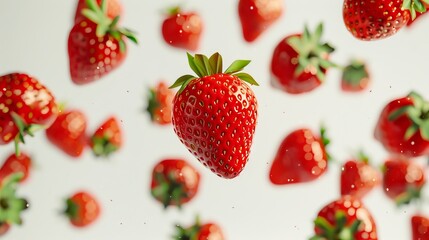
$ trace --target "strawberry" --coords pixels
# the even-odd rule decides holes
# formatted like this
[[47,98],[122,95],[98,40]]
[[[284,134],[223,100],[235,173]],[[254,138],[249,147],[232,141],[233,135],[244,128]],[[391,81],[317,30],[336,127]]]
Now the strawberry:
[[393,158],[385,161],[383,167],[383,189],[385,193],[390,199],[394,200],[397,205],[407,204],[414,200],[418,200],[420,197],[420,193],[426,181],[424,169],[419,165],[413,162],[408,159],[398,158]]
[[122,139],[122,131],[120,127],[117,119],[113,116],[111,116],[101,124],[98,128],[92,135],[90,141],[90,146],[93,152],[96,156],[100,156],[107,157],[114,152],[118,151],[122,145],[123,140]]
[[[418,18],[419,20],[421,16],[428,12],[428,11],[424,12],[421,12],[423,13],[417,12],[416,11],[416,15],[415,19],[410,19],[407,23],[407,27],[411,27]],[[426,9],[429,8],[429,3],[422,2],[423,4],[426,8]]]
[[383,39],[393,35],[399,31],[411,19],[415,19],[417,12],[421,13],[426,11],[426,6],[422,3],[427,1],[425,0],[409,0],[405,1],[401,0],[374,0],[370,1],[348,0],[344,0],[343,7],[343,19],[347,29],[355,38],[366,41]]
[[68,39],[68,53],[71,78],[74,83],[80,85],[92,82],[104,76],[120,66],[126,58],[127,51],[125,37],[133,42],[137,43],[134,33],[126,28],[122,28],[118,26],[119,16],[112,20],[106,14],[106,0],[102,0],[100,8],[94,0],[87,0],[88,9],[82,10],[82,14],[88,18],[75,24],[70,33]]
[[425,240],[429,239],[429,219],[426,217],[420,214],[416,214],[411,217],[411,224],[412,236],[412,240]]
[[238,12],[241,24],[244,39],[248,42],[252,42],[256,39],[277,20],[280,18],[283,12],[283,0],[240,0],[238,4]]
[[197,159],[214,173],[223,178],[233,178],[239,175],[244,168],[248,160],[255,130],[257,118],[257,100],[252,90],[245,82],[256,85],[256,81],[248,74],[240,72],[251,61],[243,60],[236,60],[222,73],[222,58],[217,52],[209,58],[200,54],[193,56],[188,53],[188,60],[192,70],[199,76],[185,75],[179,78],[170,88],[182,86],[173,99],[173,112],[172,121],[175,133],[186,147]]
[[314,222],[315,226],[314,230],[316,234],[314,237],[310,238],[310,240],[335,240],[342,239],[347,240],[351,239],[356,240],[378,240],[376,226],[374,220],[370,213],[359,199],[357,199],[349,195],[346,195],[328,204],[320,210]]
[[181,207],[181,205],[188,202],[194,198],[198,191],[200,178],[200,175],[197,170],[184,160],[180,159],[164,159],[155,165],[152,172],[151,189],[151,194],[155,199],[163,204],[166,209],[169,206],[176,206]]
[[367,156],[362,152],[360,152],[357,157],[347,161],[343,164],[340,177],[340,185],[341,195],[351,195],[357,198],[362,198],[375,187],[380,184],[381,180],[380,174],[369,164],[369,160]]
[[85,147],[87,143],[86,132],[87,125],[87,121],[86,117],[84,113],[80,111],[75,109],[65,111],[61,111],[55,122],[46,130],[46,137],[52,144],[56,146],[65,153],[72,157],[78,157],[82,154]]
[[[122,15],[123,9],[122,4],[118,1],[120,0],[106,0],[107,16],[112,19],[113,19],[118,16]],[[82,14],[82,10],[88,8],[88,5],[86,0],[78,0],[78,2],[76,10],[74,24],[78,23],[87,18]],[[101,0],[97,0],[97,3],[100,7],[101,3]]]
[[201,223],[198,217],[197,218],[194,224],[185,228],[179,224],[176,224],[176,234],[173,239],[182,240],[223,240],[225,239],[224,235],[220,226],[215,223],[211,222]]
[[171,123],[172,107],[172,103],[174,96],[174,92],[168,88],[165,82],[161,81],[154,87],[149,89],[148,104],[146,110],[150,115],[152,122],[162,125],[166,125]]
[[396,154],[408,157],[416,157],[426,155],[429,153],[429,103],[424,100],[417,92],[411,92],[408,96],[397,98],[391,101],[385,106],[381,112],[374,131],[374,136],[390,154]]
[[367,67],[365,63],[359,60],[353,59],[343,70],[341,81],[341,88],[343,91],[350,92],[358,92],[363,90],[367,88],[370,82],[370,76]]
[[195,12],[183,12],[178,6],[173,8],[169,9],[168,17],[165,18],[162,24],[162,35],[166,43],[171,46],[184,49],[191,51],[194,51],[198,49],[203,29],[203,22],[199,14]]
[[73,226],[80,227],[85,227],[91,224],[97,220],[100,214],[100,206],[97,200],[90,194],[83,191],[81,191],[74,194],[66,200],[66,204],[65,215],[69,218],[70,222]]
[[305,128],[301,128],[293,131],[284,138],[279,147],[272,163],[269,175],[270,180],[273,184],[280,185],[306,182],[315,180],[326,172],[328,165],[328,155],[325,148],[330,143],[326,136],[324,128],[322,128],[320,137],[316,135],[310,130]]
[[274,50],[271,61],[271,83],[274,87],[282,90],[288,93],[295,94],[305,93],[311,91],[320,85],[325,78],[325,74],[328,68],[336,66],[328,60],[329,56],[334,50],[328,43],[321,43],[321,37],[323,30],[323,25],[319,24],[314,33],[310,33],[306,26],[303,33],[288,35],[278,43]]
[[26,180],[29,176],[30,170],[32,166],[32,161],[30,157],[30,156],[25,153],[21,152],[22,153],[18,156],[14,153],[10,155],[9,156],[3,163],[3,164],[0,169],[0,181],[10,175],[16,173],[21,173],[23,174],[19,181],[22,182]]

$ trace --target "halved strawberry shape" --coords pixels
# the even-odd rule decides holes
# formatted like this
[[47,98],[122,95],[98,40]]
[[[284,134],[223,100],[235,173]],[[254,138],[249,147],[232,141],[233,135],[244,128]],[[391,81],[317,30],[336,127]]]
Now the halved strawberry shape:
[[173,237],[173,239],[178,240],[224,240],[225,238],[221,228],[217,223],[209,222],[201,223],[199,216],[197,216],[194,224],[186,228],[176,223],[176,233]]
[[149,89],[149,93],[147,101],[148,102],[146,110],[150,115],[150,117],[153,123],[157,123],[161,125],[166,125],[171,123],[172,111],[172,104],[174,96],[174,92],[170,89],[168,87],[164,81],[160,81],[156,86]]
[[222,73],[222,58],[217,52],[209,58],[200,54],[193,56],[188,53],[189,65],[198,77],[187,75],[182,76],[169,88],[180,87],[173,101],[173,114],[172,121],[175,133],[186,147],[197,159],[214,173],[223,178],[233,178],[239,175],[244,168],[248,160],[256,126],[257,116],[257,100],[252,90],[245,82],[254,85],[258,83],[247,73],[239,72],[251,62],[247,60],[236,60]]
[[82,14],[87,18],[75,24],[70,32],[68,40],[68,49],[70,73],[73,82],[80,85],[92,82],[104,76],[120,66],[125,59],[127,53],[126,38],[137,44],[137,39],[132,31],[118,26],[119,16],[112,19],[107,16],[107,5],[106,0],[102,0],[100,7],[95,0],[87,0],[86,2],[88,9],[82,10]]
[[337,67],[334,63],[329,60],[329,56],[335,49],[327,43],[322,43],[321,38],[323,31],[323,24],[320,23],[312,34],[306,25],[302,33],[289,35],[280,41],[274,50],[271,61],[271,84],[276,88],[292,94],[299,94],[311,91],[320,85],[325,79],[325,75],[327,70],[332,67]]
[[113,153],[119,150],[122,145],[123,139],[122,134],[122,130],[116,117],[112,116],[104,121],[97,129],[92,135],[90,139],[90,146],[95,156],[99,156],[106,157],[110,156]]
[[358,92],[363,90],[367,88],[369,84],[370,81],[370,77],[369,72],[366,65],[363,61],[357,59],[353,59],[343,70],[341,80],[341,86],[342,90],[349,92]]

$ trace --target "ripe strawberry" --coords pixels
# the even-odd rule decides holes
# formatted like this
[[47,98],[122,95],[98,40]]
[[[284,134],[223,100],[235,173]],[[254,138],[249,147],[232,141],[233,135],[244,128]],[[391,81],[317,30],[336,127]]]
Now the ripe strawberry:
[[364,153],[360,152],[357,158],[349,160],[343,164],[341,173],[340,177],[341,181],[340,186],[341,191],[341,195],[351,195],[357,198],[362,198],[375,187],[380,184],[381,180],[380,174],[369,164],[369,159]]
[[306,182],[315,180],[326,172],[328,165],[328,155],[325,149],[329,142],[325,135],[325,130],[322,128],[320,137],[315,135],[311,130],[304,128],[293,131],[284,138],[279,147],[272,163],[269,175],[270,180],[273,184],[280,185]]
[[174,7],[169,10],[168,17],[163,21],[162,26],[162,35],[166,43],[174,47],[194,51],[198,49],[200,40],[202,34],[203,28],[203,22],[199,14],[195,12],[184,12],[178,7]]
[[181,207],[181,205],[190,201],[197,194],[199,186],[200,176],[196,169],[184,160],[180,159],[166,159],[157,163],[153,169],[152,173],[151,188],[151,194],[155,199],[163,204],[166,209],[169,206],[176,206]]
[[370,82],[370,78],[368,70],[366,65],[364,62],[357,60],[353,59],[350,64],[345,67],[342,74],[341,83],[341,87],[343,91],[350,92],[358,92],[363,90],[367,88]]
[[96,156],[100,156],[107,157],[114,152],[118,151],[122,145],[123,140],[122,139],[122,131],[116,118],[112,116],[107,119],[94,133],[91,137],[90,142],[90,146],[93,152]]
[[77,227],[85,227],[91,224],[99,218],[100,212],[100,207],[98,201],[90,194],[86,192],[78,192],[67,199],[66,204],[65,214],[69,219],[71,224]]
[[78,157],[82,154],[85,147],[87,143],[86,132],[87,125],[87,121],[86,117],[83,112],[75,109],[65,111],[61,111],[55,122],[46,130],[47,139],[65,153],[73,157]]
[[82,12],[87,18],[75,24],[70,32],[68,40],[68,52],[71,78],[73,82],[80,85],[92,82],[104,76],[120,66],[126,57],[127,51],[125,37],[137,44],[137,40],[134,35],[129,29],[118,27],[119,16],[112,20],[106,14],[106,5],[105,0],[102,0],[101,9],[94,0],[88,0],[88,5],[91,9],[84,9]]
[[383,189],[386,195],[391,199],[395,201],[398,205],[410,203],[411,201],[419,199],[421,190],[425,183],[426,182],[424,169],[422,167],[408,159],[397,158],[393,158],[385,161],[383,167]]
[[32,161],[30,157],[30,156],[25,153],[21,152],[22,153],[18,156],[14,153],[9,156],[3,163],[3,164],[0,169],[0,181],[5,178],[15,173],[22,173],[23,175],[20,179],[19,181],[22,182],[26,180],[29,176],[29,173],[32,166]]
[[211,222],[209,222],[202,224],[197,216],[196,222],[193,225],[186,228],[185,228],[178,224],[176,224],[176,228],[177,232],[173,239],[199,240],[223,240],[225,239],[224,235],[220,226],[215,223]]
[[422,215],[418,214],[411,216],[412,240],[425,240],[429,239],[429,219],[426,217]]
[[248,42],[252,42],[256,39],[277,20],[280,18],[283,12],[283,0],[240,0],[238,4],[238,12],[242,28],[243,38]]
[[380,115],[374,131],[374,136],[383,146],[389,153],[402,155],[408,157],[416,157],[429,154],[429,110],[428,103],[420,95],[415,92],[411,92],[408,96],[395,99],[389,102],[383,109]]
[[173,114],[172,121],[174,129],[180,140],[196,158],[214,173],[223,178],[233,178],[239,175],[247,163],[255,130],[257,117],[257,101],[253,92],[245,82],[256,85],[256,81],[248,74],[240,72],[251,61],[241,60],[233,62],[222,74],[222,57],[217,53],[213,54],[210,59],[203,55],[197,54],[193,57],[188,52],[188,60],[192,69],[198,76],[185,75],[179,78],[170,88],[181,86],[173,101]]
[[291,94],[298,94],[311,91],[320,85],[325,78],[325,74],[328,69],[336,65],[328,60],[329,56],[334,50],[328,43],[321,43],[321,37],[323,30],[323,25],[319,24],[315,32],[311,34],[306,26],[303,33],[289,35],[280,41],[274,50],[271,61],[271,84],[275,87]]
[[[123,8],[119,0],[106,0],[107,16],[112,19],[113,19],[118,16],[121,16],[123,12]],[[75,18],[74,23],[76,24],[87,18],[82,14],[82,10],[88,8],[87,0],[78,0],[77,8],[76,9]],[[101,0],[97,0],[97,3],[100,7],[101,3]]]
[[330,203],[320,210],[314,222],[315,226],[314,230],[316,234],[314,237],[310,238],[310,240],[334,240],[338,239],[369,240],[378,240],[376,226],[374,220],[369,211],[368,211],[360,200],[346,194],[339,199]]
[[168,88],[166,84],[162,81],[157,84],[157,86],[150,89],[149,90],[148,104],[146,110],[150,115],[152,122],[162,125],[166,125],[171,123],[172,112],[172,103],[174,96],[174,92]]

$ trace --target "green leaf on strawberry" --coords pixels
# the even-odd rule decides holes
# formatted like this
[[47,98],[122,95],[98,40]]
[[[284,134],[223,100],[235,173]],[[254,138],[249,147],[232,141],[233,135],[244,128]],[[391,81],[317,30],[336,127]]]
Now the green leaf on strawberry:
[[16,194],[17,186],[20,180],[23,176],[23,173],[14,173],[3,179],[0,185],[0,223],[15,224],[22,224],[21,213],[23,210],[27,209],[28,205],[27,201],[25,199],[17,197]]

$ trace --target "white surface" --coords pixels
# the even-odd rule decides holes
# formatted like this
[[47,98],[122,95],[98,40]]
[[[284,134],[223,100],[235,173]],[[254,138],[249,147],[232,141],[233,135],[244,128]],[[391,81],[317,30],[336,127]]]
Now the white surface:
[[[404,29],[394,37],[376,42],[363,42],[353,39],[342,23],[341,1],[323,0],[285,0],[286,11],[280,20],[252,44],[244,43],[236,10],[236,1],[227,0],[151,1],[122,0],[125,10],[122,24],[139,32],[140,46],[130,46],[128,57],[123,65],[108,76],[92,84],[81,86],[72,85],[69,75],[66,43],[75,10],[75,1],[39,0],[0,0],[0,76],[16,70],[36,76],[53,91],[58,100],[67,101],[70,107],[79,108],[88,115],[90,132],[112,113],[122,120],[126,140],[123,149],[108,160],[95,159],[88,150],[81,159],[71,159],[50,145],[41,132],[22,149],[32,154],[37,166],[19,192],[30,200],[31,208],[23,214],[24,226],[12,228],[3,240],[92,240],[96,239],[159,240],[168,239],[174,232],[174,223],[190,224],[197,213],[205,220],[213,220],[221,225],[228,239],[235,240],[245,239],[294,240],[306,239],[313,234],[312,222],[320,208],[339,195],[339,166],[332,164],[328,173],[313,183],[275,187],[268,181],[268,170],[280,141],[293,129],[304,126],[317,130],[321,122],[325,122],[332,144],[328,150],[340,161],[346,160],[353,151],[363,147],[378,165],[388,154],[373,138],[373,128],[379,112],[385,103],[414,89],[429,99],[427,29],[429,17],[421,19],[412,29]],[[253,61],[245,70],[254,76],[261,86],[253,88],[259,101],[259,120],[249,162],[240,176],[233,180],[220,179],[196,161],[179,141],[171,127],[159,127],[151,124],[148,115],[144,112],[147,87],[162,79],[172,83],[177,77],[190,72],[184,51],[169,47],[163,42],[160,32],[163,8],[182,2],[185,9],[197,10],[204,19],[205,27],[199,53],[211,54],[216,50],[223,55],[225,66],[236,59],[249,59]],[[326,83],[309,94],[292,96],[274,89],[269,85],[269,63],[274,46],[286,35],[302,30],[306,22],[312,30],[322,20],[325,25],[324,38],[338,49],[332,56],[333,60],[342,63],[354,55],[368,60],[373,76],[373,82],[368,91],[361,94],[345,94],[340,91],[338,70],[329,71]],[[165,212],[159,203],[151,198],[149,190],[151,168],[157,161],[170,156],[185,157],[203,174],[199,195],[181,211],[171,207]],[[396,209],[378,187],[364,200],[377,222],[380,239],[410,239],[409,226],[409,215],[415,211],[414,207]],[[75,229],[59,214],[65,197],[80,189],[87,189],[99,198],[103,208],[101,219],[87,229]],[[0,158],[5,158],[13,149],[13,145],[0,147]]]

